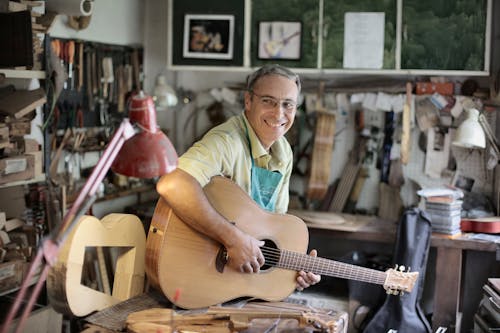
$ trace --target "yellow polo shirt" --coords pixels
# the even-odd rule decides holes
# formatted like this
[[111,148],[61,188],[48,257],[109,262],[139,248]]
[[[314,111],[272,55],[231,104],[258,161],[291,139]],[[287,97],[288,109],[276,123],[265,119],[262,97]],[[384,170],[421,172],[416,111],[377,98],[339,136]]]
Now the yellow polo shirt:
[[[282,137],[271,146],[269,153],[265,150],[245,116],[243,111],[241,114],[230,118],[224,123],[211,129],[205,136],[186,151],[179,159],[178,167],[195,177],[203,188],[213,176],[223,176],[231,179],[251,196],[251,173],[252,161],[250,155],[255,161],[255,165],[272,171],[279,171],[283,176],[282,180],[278,186],[278,196],[276,206],[276,213],[284,213],[288,210],[289,196],[289,182],[292,171],[293,161],[293,155],[291,147],[286,138]],[[252,151],[251,155],[245,127],[247,125]]]

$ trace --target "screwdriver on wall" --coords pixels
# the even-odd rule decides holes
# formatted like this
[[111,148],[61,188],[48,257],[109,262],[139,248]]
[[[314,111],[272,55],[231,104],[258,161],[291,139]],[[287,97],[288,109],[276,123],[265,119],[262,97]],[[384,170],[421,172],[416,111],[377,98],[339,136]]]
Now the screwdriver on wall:
[[[56,39],[54,39],[51,41],[51,45],[52,49],[57,57],[60,59],[61,65],[64,70],[64,67],[65,69],[63,57],[64,59],[63,50],[63,44],[60,40]],[[63,86],[63,87],[65,90],[67,86],[66,81],[64,81]]]
[[[60,40],[59,41],[60,46],[59,49],[59,57],[60,57],[63,68],[66,69],[67,57],[66,43]],[[63,84],[64,89],[67,89],[67,77],[65,81],[64,82],[64,86]]]
[[68,68],[68,72],[70,84],[70,89],[74,89],[74,83],[73,66],[75,50],[75,44],[73,40],[69,40],[71,41],[66,42],[66,55],[68,63],[69,63]]
[[79,42],[81,43],[78,43],[78,87],[78,91],[81,91],[83,86],[83,68],[84,64],[83,53],[83,42]]
[[60,58],[60,47],[59,40],[55,39],[54,38],[51,42],[51,47],[55,55],[59,58]]

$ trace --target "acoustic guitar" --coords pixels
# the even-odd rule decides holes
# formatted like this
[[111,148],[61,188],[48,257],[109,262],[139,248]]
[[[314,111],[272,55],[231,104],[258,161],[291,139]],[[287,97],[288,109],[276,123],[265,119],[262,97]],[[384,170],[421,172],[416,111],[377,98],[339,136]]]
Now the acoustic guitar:
[[418,272],[406,272],[390,269],[384,272],[322,258],[307,255],[308,233],[305,223],[294,215],[271,213],[263,210],[236,184],[224,177],[214,177],[204,188],[207,197],[216,210],[242,230],[265,242],[261,249],[266,261],[259,274],[251,274],[241,273],[226,265],[226,252],[222,245],[195,230],[179,219],[162,198],[158,202],[152,220],[147,239],[145,268],[147,276],[153,285],[160,289],[171,302],[180,307],[189,309],[205,307],[242,297],[253,297],[269,301],[278,301],[285,298],[295,290],[297,271],[304,270],[318,274],[367,282],[382,285],[389,293],[411,292],[418,276]]

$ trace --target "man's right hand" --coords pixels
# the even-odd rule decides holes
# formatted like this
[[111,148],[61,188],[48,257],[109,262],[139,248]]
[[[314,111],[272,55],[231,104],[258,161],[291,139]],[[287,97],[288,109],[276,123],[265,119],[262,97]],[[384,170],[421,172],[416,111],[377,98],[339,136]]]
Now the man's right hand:
[[265,260],[260,248],[260,247],[264,245],[264,241],[260,241],[238,229],[236,232],[236,236],[231,241],[231,243],[226,245],[226,248],[228,260],[227,264],[235,270],[244,273],[257,273],[260,271],[260,267],[264,264]]

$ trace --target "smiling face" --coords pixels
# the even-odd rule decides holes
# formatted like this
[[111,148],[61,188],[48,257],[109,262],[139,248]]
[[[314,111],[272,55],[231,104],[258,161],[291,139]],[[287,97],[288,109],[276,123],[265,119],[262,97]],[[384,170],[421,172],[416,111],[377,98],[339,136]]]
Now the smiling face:
[[[245,92],[245,114],[248,120],[264,147],[268,150],[272,144],[286,133],[290,129],[293,124],[296,112],[296,107],[288,109],[283,106],[289,104],[296,104],[298,100],[298,88],[295,82],[292,80],[280,75],[274,74],[260,77],[253,87],[252,92]],[[269,100],[279,101],[276,106],[269,102]]]

